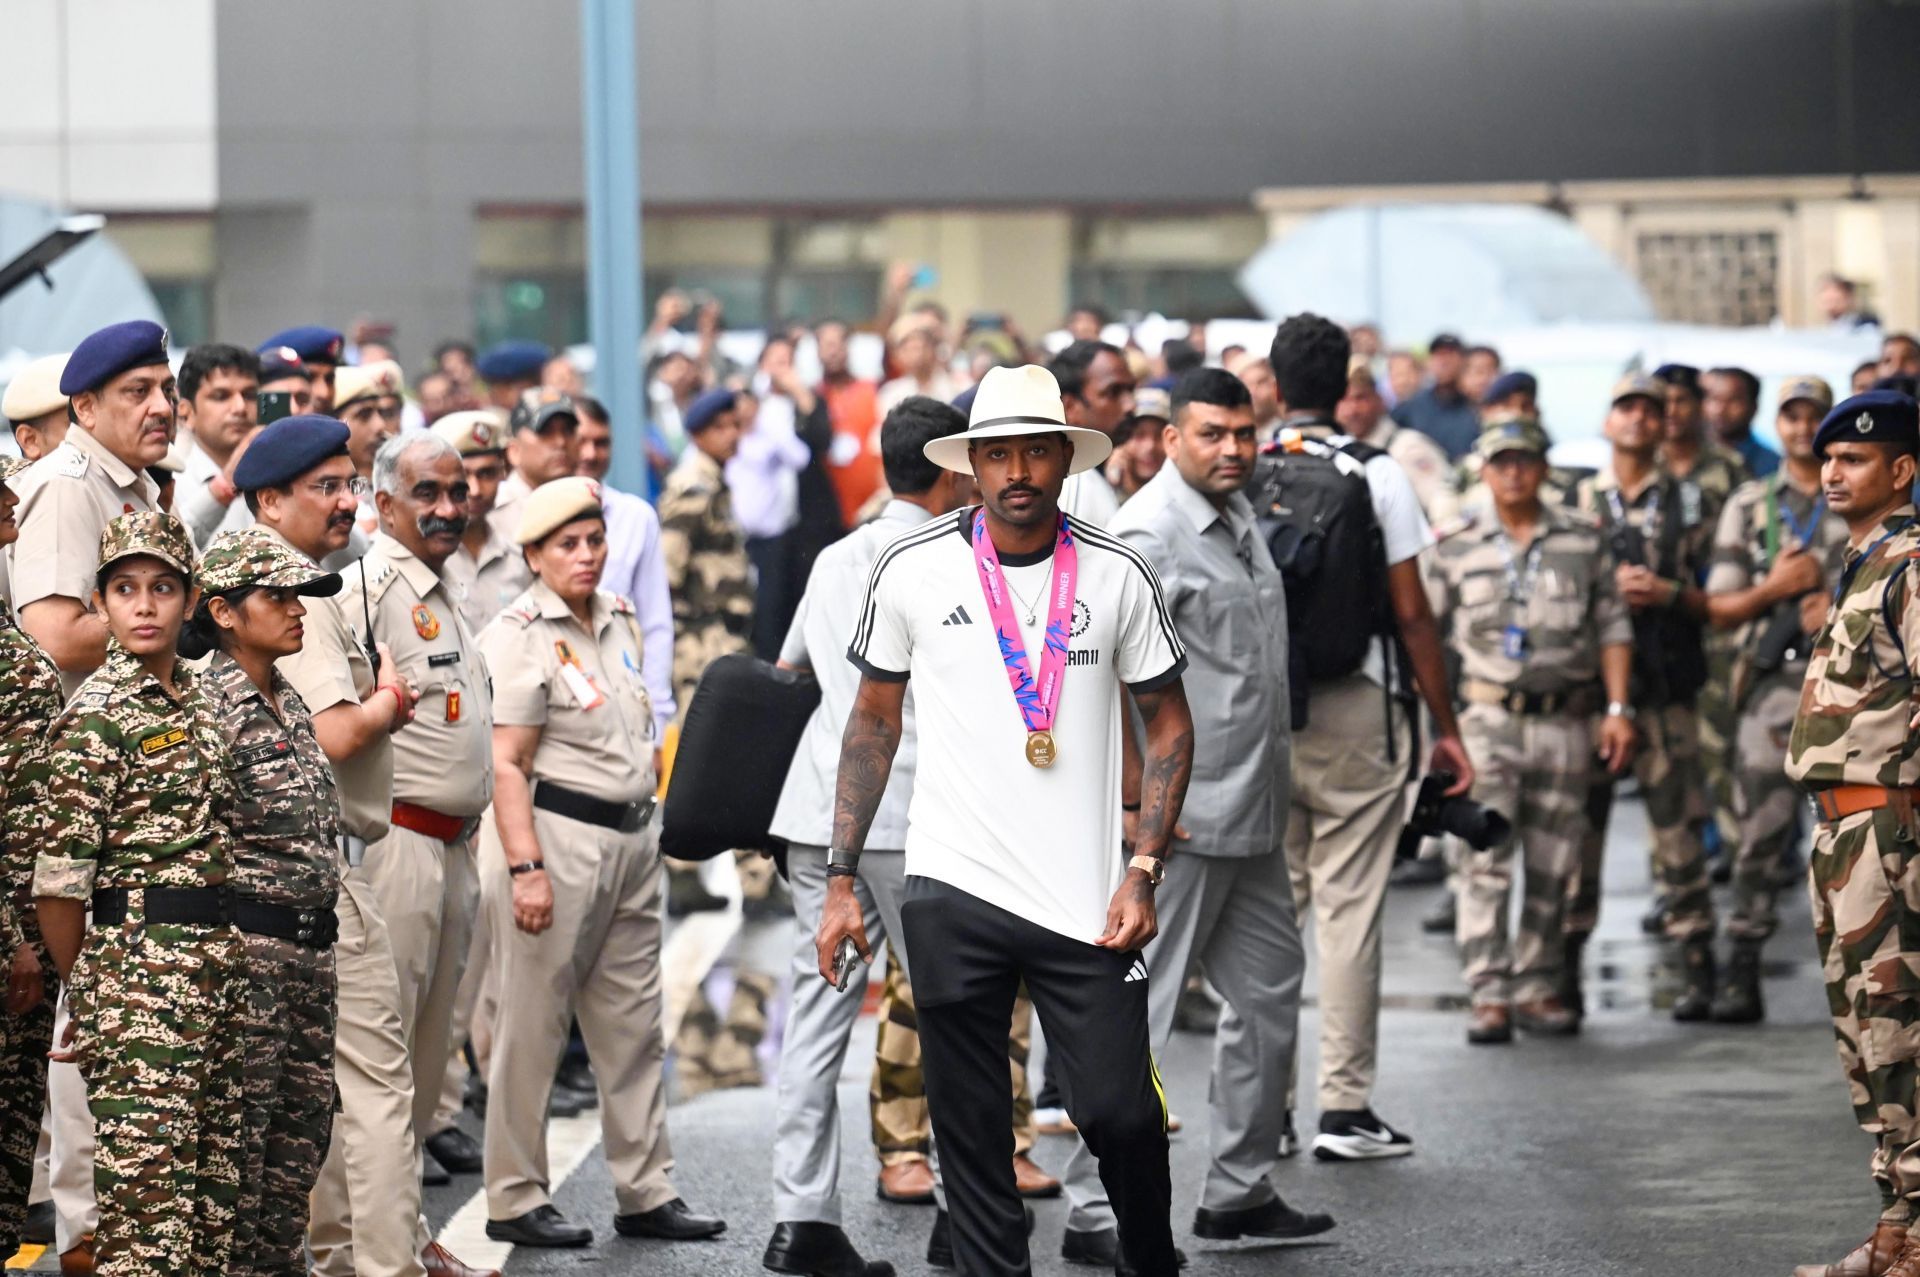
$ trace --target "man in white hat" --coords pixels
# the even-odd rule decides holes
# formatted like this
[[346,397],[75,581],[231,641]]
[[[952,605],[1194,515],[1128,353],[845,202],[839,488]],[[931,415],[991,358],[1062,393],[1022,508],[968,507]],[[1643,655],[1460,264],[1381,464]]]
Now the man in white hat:
[[0,408],[11,427],[15,443],[22,457],[32,463],[58,447],[65,437],[68,427],[68,397],[60,392],[59,384],[69,356],[63,353],[43,357],[30,362],[8,383]]
[[[1154,893],[1191,771],[1194,729],[1180,680],[1187,661],[1150,563],[1124,541],[1061,514],[1058,496],[1069,475],[1099,467],[1112,449],[1106,434],[1067,425],[1057,381],[1042,367],[991,370],[979,387],[967,432],[926,443],[928,460],[978,479],[985,501],[903,534],[878,555],[848,655],[863,675],[842,741],[826,896],[816,940],[821,975],[831,981],[843,942],[871,959],[854,874],[899,745],[907,681],[913,680],[920,763],[909,813],[902,929],[916,996],[929,1102],[949,1208],[938,1216],[928,1255],[979,1277],[1029,1272],[1026,1220],[1013,1175],[1005,1033],[1023,980],[1047,1028],[1077,1128],[1095,1156],[1117,1220],[1121,1262],[1141,1277],[1175,1277],[1164,1093],[1150,1054],[1146,970],[1139,951],[1156,933]],[[1124,846],[1121,789],[1122,687],[1129,691],[1146,727],[1136,843]]]

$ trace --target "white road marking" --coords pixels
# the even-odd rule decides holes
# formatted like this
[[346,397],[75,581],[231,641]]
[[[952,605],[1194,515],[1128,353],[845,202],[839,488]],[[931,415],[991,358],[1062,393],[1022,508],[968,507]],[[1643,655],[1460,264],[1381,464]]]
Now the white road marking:
[[[437,1237],[444,1247],[468,1265],[484,1269],[502,1267],[514,1246],[487,1238],[485,1228],[488,1216],[486,1193],[483,1186],[452,1216]],[[548,1124],[548,1155],[551,1184],[558,1190],[602,1140],[598,1108],[567,1118],[551,1119]],[[590,1222],[598,1240],[611,1229],[611,1220]]]

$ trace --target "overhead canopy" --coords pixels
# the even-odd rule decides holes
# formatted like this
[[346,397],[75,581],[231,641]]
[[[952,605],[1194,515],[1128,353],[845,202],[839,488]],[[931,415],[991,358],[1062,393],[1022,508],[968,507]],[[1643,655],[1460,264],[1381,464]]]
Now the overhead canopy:
[[1652,304],[1637,281],[1567,219],[1540,208],[1510,205],[1361,205],[1320,214],[1253,255],[1237,277],[1242,292],[1273,320],[1306,309],[1346,323],[1373,321],[1393,344],[1418,345],[1440,332],[1473,332],[1565,322],[1645,322],[1655,318]]
[[[95,235],[54,262],[45,272],[53,287],[32,279],[0,302],[0,384],[10,379],[13,368],[36,356],[71,350],[83,337],[110,323],[140,318],[165,323],[160,307],[138,270],[105,235]],[[8,261],[34,244],[59,223],[66,212],[37,202],[0,197],[0,262]]]

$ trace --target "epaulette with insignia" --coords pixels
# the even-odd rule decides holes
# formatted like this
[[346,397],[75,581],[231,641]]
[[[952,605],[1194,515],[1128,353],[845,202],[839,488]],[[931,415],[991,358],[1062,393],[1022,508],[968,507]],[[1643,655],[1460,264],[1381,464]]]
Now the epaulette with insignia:
[[510,606],[503,610],[502,615],[521,624],[523,628],[531,624],[538,616],[538,612],[530,607],[520,606]]
[[1454,518],[1435,526],[1433,530],[1437,542],[1443,542],[1474,527],[1477,522],[1477,512],[1473,508],[1463,511]]
[[54,473],[71,478],[80,478],[85,476],[89,468],[90,456],[75,446],[63,442],[52,458]]
[[631,615],[638,615],[632,601],[623,596],[613,594],[613,610],[617,613]]
[[369,602],[378,603],[399,575],[394,566],[388,559],[380,558],[370,570],[367,564],[376,557],[370,554],[361,560],[362,574]]

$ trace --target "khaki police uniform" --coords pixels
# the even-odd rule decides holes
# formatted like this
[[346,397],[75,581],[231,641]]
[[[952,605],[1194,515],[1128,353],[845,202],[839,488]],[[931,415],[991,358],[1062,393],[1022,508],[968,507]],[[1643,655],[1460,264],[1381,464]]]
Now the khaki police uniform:
[[441,575],[456,598],[460,599],[460,611],[471,632],[477,634],[527,587],[531,578],[520,549],[511,536],[489,518],[487,525],[487,538],[476,556],[463,545],[445,562]]
[[662,869],[652,820],[654,726],[642,675],[642,639],[631,603],[601,590],[591,600],[590,625],[583,627],[558,595],[538,580],[480,636],[489,667],[497,671],[495,721],[541,730],[531,772],[534,826],[554,898],[552,927],[536,936],[521,931],[512,920],[512,884],[497,828],[488,821],[483,838],[482,880],[500,980],[500,1008],[490,1066],[484,1163],[490,1218],[511,1219],[552,1201],[545,1136],[547,1101],[572,1018],[577,1017],[601,1088],[604,1149],[620,1215],[649,1211],[674,1199],[671,1152],[665,1129],[660,951]]
[[[418,1255],[430,1238],[420,1207],[419,1177],[413,1160],[400,1151],[414,1146],[412,1073],[391,941],[375,890],[363,863],[343,874],[337,903],[335,1073],[340,1102],[327,1155],[312,1194],[308,1241],[318,1277],[422,1277]],[[275,665],[315,716],[338,704],[359,705],[374,693],[377,679],[365,647],[357,593],[351,615],[344,609],[347,593],[306,600],[303,649]],[[350,759],[329,761],[337,781],[343,827],[354,859],[387,834],[392,800],[393,749],[390,738],[381,735]]]
[[341,606],[350,618],[364,607],[371,613],[374,638],[388,645],[400,671],[420,694],[414,720],[393,736],[393,804],[386,836],[368,847],[363,868],[386,920],[399,979],[401,1016],[411,1055],[415,1135],[423,1139],[434,1116],[451,1051],[453,1005],[470,947],[478,894],[472,839],[492,794],[491,695],[486,664],[460,614],[456,598],[435,570],[383,531],[375,537],[366,559],[346,573]]
[[[1465,978],[1476,1006],[1539,1002],[1558,993],[1565,950],[1565,920],[1588,826],[1586,812],[1597,720],[1607,701],[1600,679],[1600,650],[1632,639],[1627,609],[1619,598],[1598,530],[1589,520],[1558,507],[1542,505],[1531,543],[1515,546],[1495,513],[1478,509],[1465,527],[1441,541],[1426,565],[1427,591],[1435,616],[1461,660],[1462,735],[1477,770],[1472,797],[1510,817],[1514,836],[1485,850],[1463,849],[1459,870],[1457,932]],[[1516,848],[1525,876],[1517,935],[1509,928]]]

